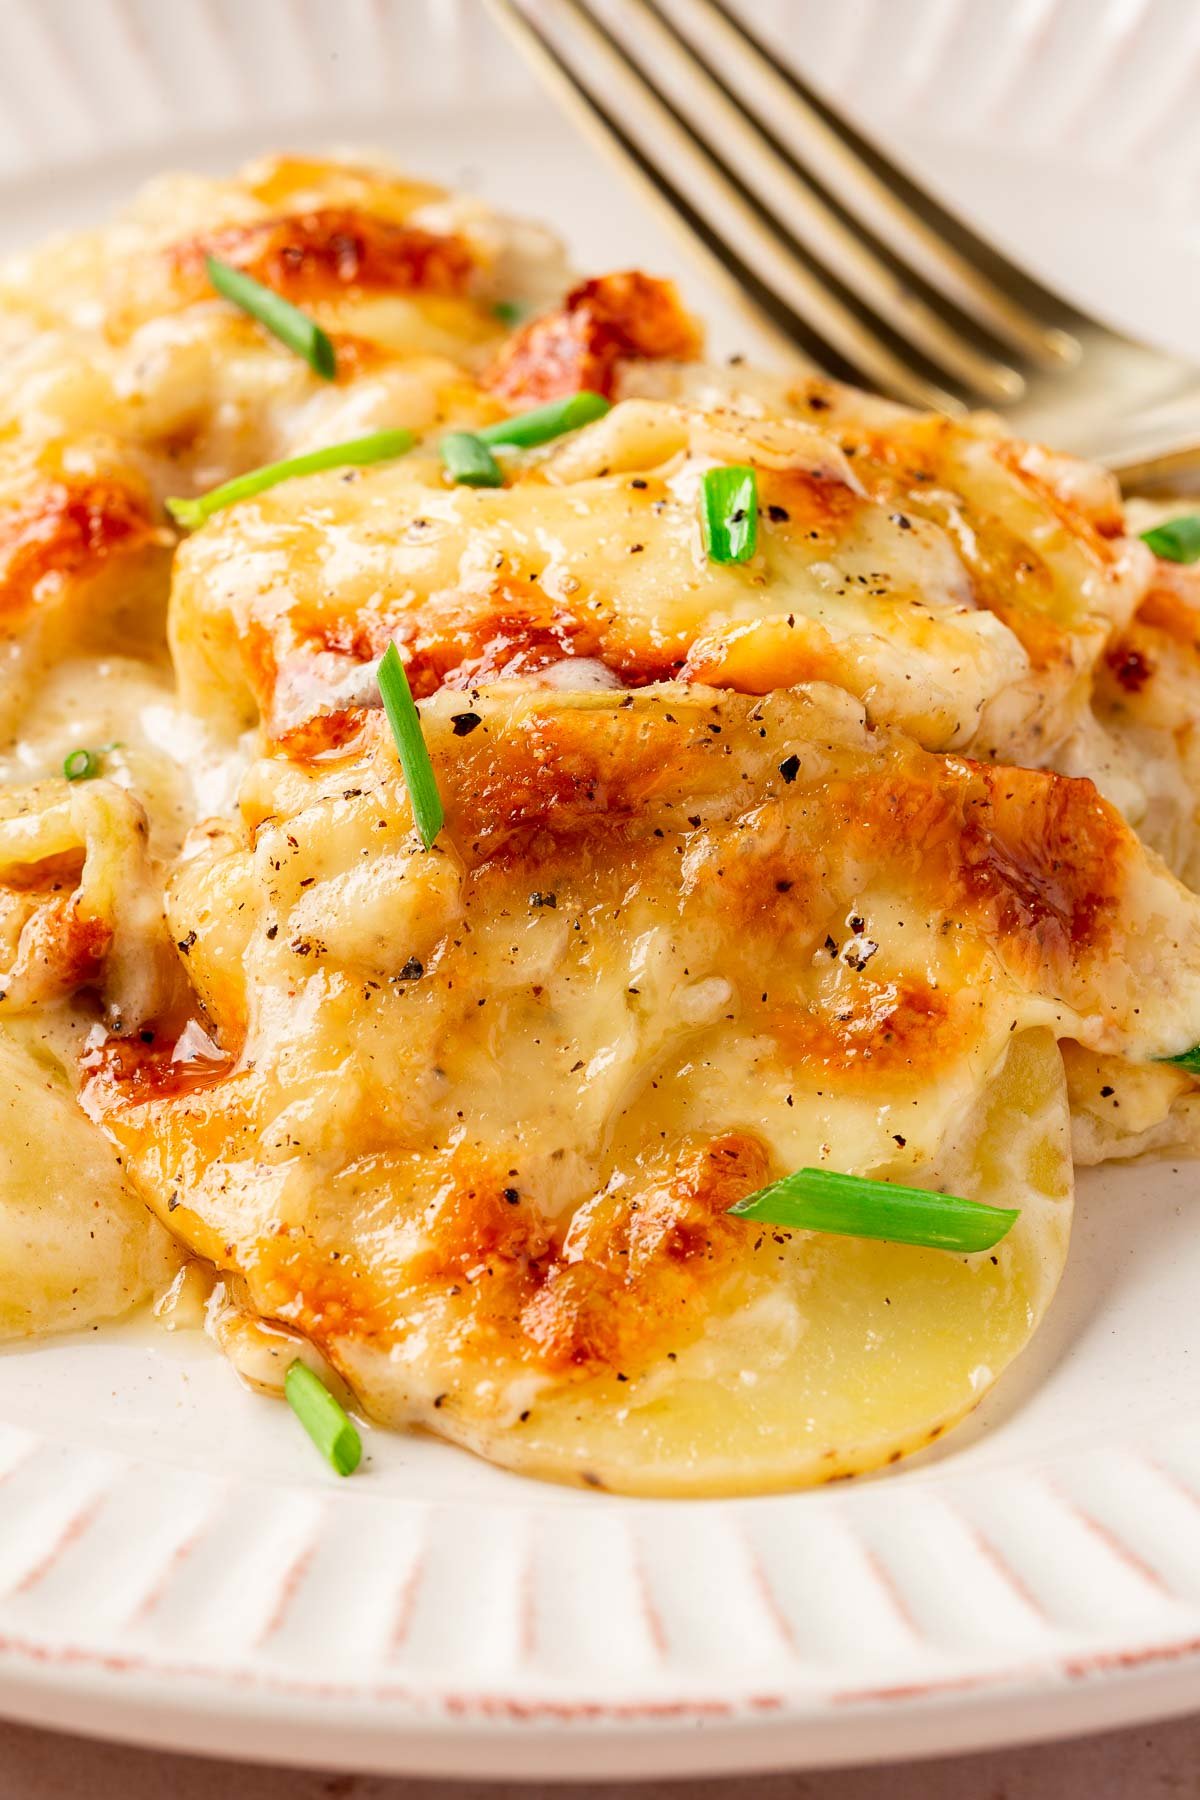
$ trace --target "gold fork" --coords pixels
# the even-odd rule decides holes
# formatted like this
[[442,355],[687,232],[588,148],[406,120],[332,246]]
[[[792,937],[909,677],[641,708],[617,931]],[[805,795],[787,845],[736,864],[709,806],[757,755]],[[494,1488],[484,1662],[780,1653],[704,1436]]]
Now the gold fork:
[[996,251],[905,174],[777,58],[721,0],[488,0],[491,11],[569,114],[639,187],[780,356],[918,405],[954,414],[980,404],[1004,412],[1017,428],[1110,465],[1126,485],[1181,484],[1200,475],[1200,369],[1111,330],[1066,303]]

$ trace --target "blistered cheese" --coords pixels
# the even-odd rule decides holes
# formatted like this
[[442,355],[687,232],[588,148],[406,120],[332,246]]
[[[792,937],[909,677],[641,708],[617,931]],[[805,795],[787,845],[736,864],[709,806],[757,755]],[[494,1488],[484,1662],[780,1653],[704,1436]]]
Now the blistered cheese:
[[[1007,1319],[985,1359],[992,1378],[1024,1339],[1065,1251],[1069,1170],[1056,1036],[1132,1057],[1168,1053],[1200,1036],[1200,905],[1155,861],[1089,783],[935,756],[865,720],[856,701],[827,686],[749,697],[692,686],[574,695],[499,686],[438,694],[422,711],[448,824],[430,852],[417,839],[393,746],[377,714],[338,755],[258,763],[243,783],[240,827],[194,843],[169,892],[171,936],[185,945],[206,1034],[193,1056],[114,1039],[91,1056],[84,1102],[120,1147],[142,1191],[192,1248],[242,1279],[253,1310],[302,1330],[386,1422],[423,1424],[504,1459],[636,1487],[765,1486],[828,1474],[826,1452],[863,1467],[953,1416],[986,1386],[975,1338],[970,1388],[959,1352],[930,1360],[883,1432],[844,1420],[863,1371],[832,1348],[851,1329],[869,1340],[863,1266],[905,1294],[905,1333],[947,1280]],[[815,1245],[728,1218],[730,1203],[796,1166],[826,1167],[994,1194],[977,1122],[991,1108],[1001,1137],[1016,1132],[1009,1196],[1029,1208],[1028,1230],[990,1260]],[[720,1408],[701,1423],[674,1386],[677,1365],[765,1381],[794,1354],[824,1361],[826,1399],[729,1466]],[[656,1449],[619,1454],[606,1421],[615,1394],[653,1410]],[[815,1256],[830,1283],[844,1258],[860,1271],[832,1315],[807,1310]],[[1004,1081],[1019,1063],[1042,1096],[1028,1131]]]
[[[343,1381],[380,1423],[422,1426],[519,1469],[641,1492],[744,1492],[870,1469],[929,1441],[975,1404],[1037,1328],[1067,1254],[1073,1154],[1083,1161],[1198,1141],[1196,1082],[1164,1059],[1200,1040],[1200,905],[1155,855],[1196,882],[1195,591],[1140,543],[1106,474],[1008,437],[997,420],[926,418],[833,384],[704,363],[700,330],[671,284],[629,270],[574,283],[545,233],[374,165],[282,156],[222,181],[167,177],[115,223],[9,260],[0,282],[0,1057],[14,1116],[0,1162],[0,1332],[19,1335],[107,1318],[178,1278],[240,1370],[272,1390],[294,1354]],[[748,1225],[729,1204],[804,1164],[937,1187],[1021,1211],[994,1254],[972,1257]],[[501,453],[501,488],[455,488],[440,462],[440,437],[588,387],[616,402],[603,419],[536,450]],[[180,540],[163,505],[267,461],[397,426],[417,440],[409,456],[277,485]],[[408,669],[447,810],[446,830],[422,848],[378,698],[377,659],[394,642]],[[210,288],[211,254],[287,295],[332,335],[339,371],[329,383]],[[758,549],[738,566],[707,557],[700,523],[704,472],[734,462],[756,471]],[[65,780],[63,758],[90,749],[88,779]]]

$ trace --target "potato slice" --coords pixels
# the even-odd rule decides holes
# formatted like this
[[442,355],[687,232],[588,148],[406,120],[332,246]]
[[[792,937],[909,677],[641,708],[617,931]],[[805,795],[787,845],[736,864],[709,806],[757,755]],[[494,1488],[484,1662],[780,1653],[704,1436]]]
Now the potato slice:
[[38,1059],[9,1036],[0,1036],[0,1340],[82,1327],[123,1314],[168,1283],[180,1257],[168,1234],[124,1181],[115,1152],[78,1109],[60,1071],[47,1059]]
[[[647,1495],[749,1493],[822,1482],[872,1469],[926,1446],[972,1409],[1032,1337],[1055,1291],[1066,1259],[1072,1211],[1072,1175],[1062,1062],[1051,1034],[1036,1030],[1014,1039],[994,1083],[958,1126],[938,1169],[948,1188],[986,1203],[1020,1207],[1021,1218],[994,1252],[968,1257],[900,1245],[815,1234],[788,1233],[765,1265],[751,1254],[730,1282],[728,1304],[714,1310],[703,1336],[676,1358],[622,1384],[609,1377],[554,1393],[534,1403],[524,1425],[490,1432],[447,1417],[442,1428],[488,1458],[529,1473]],[[368,1397],[384,1372],[355,1354],[353,1375]]]
[[[823,686],[755,698],[700,688],[566,695],[499,687],[437,696],[422,712],[448,824],[429,851],[416,835],[390,735],[372,718],[339,757],[262,761],[246,777],[239,829],[198,839],[171,881],[168,924],[196,990],[197,1018],[178,1042],[113,1040],[93,1056],[83,1100],[124,1152],[133,1179],[188,1246],[233,1277],[248,1309],[309,1337],[382,1423],[424,1427],[514,1466],[643,1492],[757,1491],[870,1467],[922,1444],[971,1406],[1029,1338],[1054,1288],[1068,1239],[1070,1172],[1060,1035],[1142,1060],[1200,1037],[1200,903],[1179,886],[1087,782],[936,757],[867,721],[850,697]],[[811,1165],[1019,1206],[1022,1218],[994,1259],[767,1230],[729,1214],[729,1205],[790,1170]]]

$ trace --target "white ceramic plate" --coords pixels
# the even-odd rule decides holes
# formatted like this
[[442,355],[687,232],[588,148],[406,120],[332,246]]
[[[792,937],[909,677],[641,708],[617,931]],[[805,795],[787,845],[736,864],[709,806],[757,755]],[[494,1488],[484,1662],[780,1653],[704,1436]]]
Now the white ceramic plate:
[[[432,1442],[370,1435],[365,1471],[348,1484],[327,1477],[284,1409],[248,1396],[209,1349],[143,1329],[58,1341],[0,1357],[0,1709],[14,1716],[189,1749],[395,1770],[511,1776],[687,1773],[901,1756],[1096,1728],[1200,1706],[1200,1237],[1193,1222],[1197,1168],[1150,1165],[1083,1178],[1071,1268],[1047,1325],[998,1393],[945,1447],[886,1478],[790,1498],[693,1504],[634,1502],[523,1483]],[[0,0],[0,177],[4,235],[13,243],[94,215],[164,163],[218,167],[273,143],[377,142],[410,164],[560,224],[584,262],[675,268],[675,255],[538,98],[469,0],[221,0]],[[871,113],[1008,237],[1033,244],[1046,270],[1087,300],[1165,337],[1197,329],[1200,128],[1184,100],[1200,41],[1200,11],[1185,1],[962,0],[765,0],[761,7],[829,85]],[[1129,230],[1130,254],[1098,264],[1089,243]],[[1114,180],[1110,159],[1137,144],[1138,182]],[[1191,302],[1154,312],[1164,286]],[[1055,222],[1072,216],[1076,261]]]

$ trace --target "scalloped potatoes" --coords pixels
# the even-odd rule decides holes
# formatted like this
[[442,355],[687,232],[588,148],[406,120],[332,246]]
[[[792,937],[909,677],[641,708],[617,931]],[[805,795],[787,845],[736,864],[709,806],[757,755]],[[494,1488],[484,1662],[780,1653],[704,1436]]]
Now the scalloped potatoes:
[[[1200,904],[1155,863],[1088,783],[937,758],[865,721],[852,699],[827,686],[753,697],[672,685],[632,694],[556,695],[500,686],[430,701],[424,717],[448,824],[431,852],[416,840],[401,777],[378,715],[343,752],[306,763],[260,762],[243,785],[241,826],[196,842],[169,889],[168,910],[213,1036],[193,1063],[114,1040],[90,1057],[83,1102],[119,1145],[140,1187],[179,1236],[237,1280],[250,1310],[302,1329],[381,1420],[421,1424],[519,1465],[657,1492],[762,1487],[868,1466],[914,1445],[974,1402],[1025,1341],[1053,1290],[1066,1250],[1071,1193],[1064,1082],[1055,1034],[1126,1054],[1174,1048],[1200,1025]],[[732,1202],[805,1163],[1020,1204],[1021,1226],[993,1255],[972,1258],[782,1233],[728,1217]]]
[[[15,259],[0,276],[6,460],[0,475],[0,1048],[14,1120],[0,1168],[0,1330],[18,1335],[109,1317],[158,1289],[185,1254],[220,1274],[216,1335],[268,1387],[293,1353],[325,1358],[378,1422],[424,1428],[531,1473],[648,1493],[755,1491],[865,1470],[919,1447],[973,1406],[1037,1329],[1068,1251],[1073,1155],[1087,1161],[1196,1139],[1196,1081],[1161,1060],[1200,1040],[1200,904],[1133,833],[1194,874],[1193,591],[1131,533],[1106,475],[1008,438],[994,419],[926,419],[835,385],[705,366],[699,329],[670,285],[630,271],[573,283],[547,236],[382,168],[280,156],[221,183],[169,177],[113,226]],[[996,1252],[971,1257],[753,1225],[729,1205],[802,1164],[947,1190],[1021,1212]],[[405,459],[280,483],[177,544],[161,504],[278,457],[397,426],[418,440]],[[586,386],[615,402],[598,423],[532,451],[503,453],[500,487],[453,486],[437,441]],[[378,699],[376,660],[394,642],[408,667],[447,812],[447,830],[422,850]],[[326,382],[207,286],[204,256],[214,253],[306,308],[334,338],[338,379]],[[759,549],[740,565],[706,556],[698,512],[705,471],[732,462],[756,471]],[[88,780],[63,780],[63,757],[84,744]],[[506,331],[497,300],[534,315]]]

